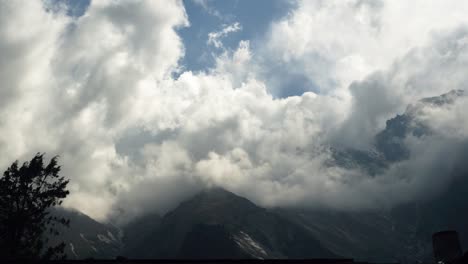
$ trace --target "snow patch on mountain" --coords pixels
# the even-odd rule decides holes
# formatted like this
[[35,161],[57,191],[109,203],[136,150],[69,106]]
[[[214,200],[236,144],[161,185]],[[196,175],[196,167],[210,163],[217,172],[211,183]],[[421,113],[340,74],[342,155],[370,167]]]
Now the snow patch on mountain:
[[75,257],[79,257],[78,256],[75,251],[74,245],[71,243],[69,243],[71,251],[75,256]]
[[94,242],[87,239],[83,233],[80,233],[80,237],[87,243],[89,244],[93,244]]
[[242,231],[241,230],[238,234],[234,236],[234,240],[238,246],[253,257],[259,259],[264,259],[267,255],[267,253],[259,243],[253,239],[246,233]]
[[94,250],[93,251],[97,253],[99,251],[93,246],[90,247]]
[[97,234],[97,238],[101,241],[107,244],[111,244],[112,241],[109,238],[102,234]]
[[119,242],[115,237],[110,231],[107,231],[107,234],[109,238],[113,241],[118,243]]

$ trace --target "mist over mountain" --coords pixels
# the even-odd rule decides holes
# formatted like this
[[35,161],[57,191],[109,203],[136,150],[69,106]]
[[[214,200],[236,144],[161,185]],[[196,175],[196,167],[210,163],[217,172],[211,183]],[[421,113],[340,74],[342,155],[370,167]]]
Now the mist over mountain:
[[411,203],[388,210],[377,210],[358,212],[346,212],[292,208],[265,209],[257,206],[246,199],[219,188],[215,188],[203,191],[183,203],[162,217],[154,214],[146,215],[132,221],[120,228],[98,223],[83,214],[65,212],[65,216],[70,217],[72,226],[59,237],[67,242],[66,252],[69,258],[114,258],[118,256],[140,259],[158,258],[223,259],[274,258],[352,258],[362,261],[397,261],[401,263],[411,263],[422,261],[432,261],[433,255],[431,237],[433,233],[441,230],[454,229],[459,231],[462,245],[468,243],[468,230],[465,223],[468,219],[468,214],[464,213],[467,204],[466,199],[456,198],[466,193],[466,182],[455,182],[448,192],[424,203]]
[[468,5],[457,0],[407,1],[315,1],[243,3],[219,1],[44,1],[2,1],[0,28],[0,133],[0,166],[5,167],[13,161],[41,152],[62,157],[63,171],[70,179],[70,193],[63,205],[80,211],[101,221],[117,218],[124,222],[153,210],[162,215],[196,193],[211,186],[220,186],[265,207],[299,206],[343,210],[358,210],[396,206],[412,201],[427,199],[446,189],[452,179],[438,175],[449,175],[467,138],[468,125],[464,115],[468,104],[463,96],[449,104],[439,104],[446,99],[420,101],[413,115],[407,105],[417,105],[419,100],[465,89],[468,82],[466,72]]
[[466,197],[468,181],[468,92],[468,2],[456,0],[346,0],[248,1],[192,0],[183,1],[119,0],[72,1],[64,0],[19,0],[0,2],[0,167],[5,168],[15,160],[25,160],[36,153],[60,157],[61,172],[69,181],[69,194],[63,201],[64,211],[58,212],[72,219],[71,228],[62,230],[69,258],[131,256],[137,258],[169,257],[292,258],[331,256],[388,261],[411,262],[430,259],[430,234],[443,229],[457,229],[466,247]]
[[395,116],[387,120],[384,129],[376,134],[372,146],[369,150],[365,150],[349,148],[333,149],[333,160],[339,165],[351,169],[356,167],[360,167],[365,170],[368,174],[373,175],[383,173],[391,164],[410,159],[410,148],[406,139],[413,138],[419,139],[425,136],[429,137],[438,131],[431,131],[431,120],[421,120],[421,117],[428,108],[435,110],[438,108],[451,107],[458,100],[466,100],[465,94],[464,90],[454,90],[439,96],[421,99],[414,103],[409,105],[404,113]]
[[146,234],[136,246],[128,253],[130,257],[143,258],[213,258],[217,259],[232,258],[322,258],[336,256],[324,247],[312,236],[301,227],[272,212],[257,206],[246,199],[219,188],[215,188],[203,191],[191,199],[184,202],[163,217],[158,228]]
[[[402,263],[412,263],[416,261],[432,261],[431,235],[437,231],[451,229],[458,230],[463,246],[468,243],[467,213],[468,169],[464,161],[468,155],[466,149],[457,153],[458,161],[454,163],[449,175],[438,175],[451,179],[442,190],[422,200],[410,201],[388,208],[357,210],[340,210],[325,208],[313,208],[301,206],[265,209],[242,197],[218,187],[207,188],[190,197],[162,216],[154,211],[149,212],[124,223],[118,228],[112,225],[101,224],[78,212],[59,211],[72,220],[70,229],[66,229],[62,237],[67,243],[67,253],[70,258],[127,256],[133,258],[305,258],[344,257],[367,261],[398,261]],[[431,128],[430,120],[422,122],[420,117],[426,107],[451,107],[466,96],[462,91],[453,91],[440,96],[422,99],[409,106],[404,113],[388,120],[384,129],[376,135],[372,152],[353,149],[335,150],[330,166],[339,166],[366,171],[374,177],[382,177],[378,174],[399,163],[412,158],[411,148],[407,145],[407,137],[423,138],[438,133]]]

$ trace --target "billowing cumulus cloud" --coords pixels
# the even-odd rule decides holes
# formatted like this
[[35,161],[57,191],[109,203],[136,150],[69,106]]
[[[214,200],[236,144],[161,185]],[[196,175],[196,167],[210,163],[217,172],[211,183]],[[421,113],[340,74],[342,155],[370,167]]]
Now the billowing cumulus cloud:
[[[368,75],[375,71],[387,69],[397,60],[415,48],[426,45],[432,39],[434,34],[451,30],[468,22],[464,14],[468,11],[468,6],[457,1],[375,1],[348,0],[344,1],[298,1],[298,7],[285,18],[273,23],[264,48],[268,54],[276,54],[265,58],[272,65],[280,65],[289,73],[300,74],[310,81],[309,90],[313,90],[328,93],[337,93],[342,92],[354,81],[363,79]],[[281,84],[282,76],[273,79],[274,91],[281,94],[277,89],[288,89],[288,87],[278,87],[274,82]],[[274,70],[268,77],[275,76]],[[264,71],[269,72],[268,66]]]
[[[149,210],[166,211],[185,198],[206,187],[222,186],[265,206],[305,205],[349,210],[387,206],[426,197],[439,191],[450,182],[450,173],[458,164],[468,140],[468,124],[464,115],[468,110],[468,101],[462,94],[444,105],[418,101],[423,97],[437,96],[452,90],[465,89],[468,52],[468,29],[464,24],[467,5],[457,1],[450,5],[443,1],[424,2],[389,1],[303,1],[286,17],[273,22],[262,43],[243,40],[234,51],[227,49],[217,56],[215,66],[200,72],[184,71],[179,62],[184,55],[184,46],[177,32],[177,28],[190,26],[182,1],[93,1],[81,17],[69,17],[63,7],[35,1],[0,2],[0,75],[2,82],[0,93],[0,166],[5,167],[15,159],[25,160],[37,151],[60,155],[64,174],[71,179],[70,192],[64,206],[78,209],[98,219],[120,216],[134,216]],[[409,127],[423,127],[426,133],[405,135],[401,140],[410,153],[399,161],[387,161],[375,143],[376,136],[385,128],[386,121],[398,114],[409,115]],[[350,166],[340,163],[336,152],[359,151],[383,161],[379,171],[371,173],[359,164]],[[221,46],[220,37],[241,28],[235,24],[212,38],[211,44]],[[283,97],[282,91],[296,89],[295,84],[306,88],[293,96]]]

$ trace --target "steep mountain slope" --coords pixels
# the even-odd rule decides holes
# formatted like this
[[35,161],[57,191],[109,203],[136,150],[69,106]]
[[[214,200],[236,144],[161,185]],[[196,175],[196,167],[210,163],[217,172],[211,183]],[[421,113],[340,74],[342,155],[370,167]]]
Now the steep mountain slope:
[[466,194],[468,193],[468,174],[464,177],[457,177],[447,191],[429,200],[409,203],[398,206],[390,210],[379,210],[363,212],[338,212],[322,210],[304,210],[282,209],[279,213],[308,229],[326,248],[339,255],[363,261],[380,262],[421,263],[433,263],[432,234],[444,230],[454,230],[458,231],[463,250],[468,250],[468,201]]
[[430,135],[432,132],[426,124],[419,122],[417,117],[423,109],[429,107],[434,108],[443,107],[452,104],[467,94],[462,90],[454,90],[439,96],[421,99],[414,104],[408,106],[405,112],[386,121],[386,127],[375,136],[373,146],[370,150],[351,149],[353,148],[332,149],[333,159],[329,164],[338,165],[345,168],[359,168],[371,175],[375,175],[381,172],[385,169],[392,163],[408,159],[410,154],[408,149],[405,145],[405,139],[409,136],[420,137],[426,135]]
[[132,254],[132,252],[140,252],[140,247],[145,241],[150,239],[154,232],[160,227],[162,218],[159,214],[155,213],[151,213],[138,217],[127,223],[123,227],[123,231],[124,235],[122,240],[125,246],[123,249],[125,251],[121,254],[125,254],[127,253]]
[[[296,211],[286,210],[289,217],[309,229],[323,244],[336,253],[364,260],[397,261],[404,263],[413,263],[417,261],[425,261],[432,262],[432,252],[431,235],[435,232],[448,229],[454,229],[458,231],[463,244],[468,247],[468,200],[466,196],[468,189],[468,142],[460,142],[459,149],[466,149],[466,151],[457,150],[458,160],[454,160],[454,169],[441,176],[452,180],[444,191],[436,196],[426,200],[410,202],[396,207],[391,210],[360,213],[349,212],[343,213],[303,210]],[[405,139],[410,136],[417,137],[429,136],[433,134],[428,123],[422,123],[418,117],[426,108],[435,109],[450,106],[466,95],[463,90],[455,90],[435,97],[425,98],[408,107],[404,113],[388,120],[384,129],[376,135],[373,149],[369,150],[343,149],[333,149],[334,159],[330,164],[350,168],[358,168],[373,176],[377,176],[392,164],[409,159],[411,152],[405,144]]]
[[364,261],[379,262],[422,263],[433,263],[432,234],[442,230],[458,230],[463,250],[468,250],[468,200],[466,195],[468,191],[468,174],[464,177],[458,177],[451,185],[448,190],[430,200],[408,203],[386,211],[382,210],[367,212],[337,212],[322,210],[316,210],[280,209],[279,213],[309,230],[326,248],[339,255]]
[[121,232],[117,227],[110,225],[100,223],[85,215],[76,211],[72,211],[64,209],[58,209],[53,213],[71,220],[69,228],[61,227],[59,228],[60,236],[52,238],[50,244],[53,245],[60,241],[64,241],[66,245],[65,252],[68,259],[82,259],[90,257],[97,258],[114,258],[119,255],[122,247]]
[[[416,254],[422,254],[416,249],[421,241],[416,241],[412,240],[412,231],[414,227],[413,221],[409,220],[403,226],[398,226],[391,212],[338,212],[322,210],[298,210],[284,209],[280,212],[293,221],[307,228],[322,244],[333,252],[337,254],[362,261],[381,262],[395,262],[406,263],[409,259],[414,260]],[[430,234],[426,239],[430,244]],[[411,258],[407,255],[411,253]]]
[[137,246],[132,247],[132,251],[126,251],[125,255],[138,258],[302,258],[337,257],[326,249],[304,228],[276,214],[257,206],[246,199],[222,189],[214,188],[203,192],[190,199],[163,217],[159,228]]
[[[432,246],[429,237],[435,232],[447,229],[454,229],[459,231],[462,242],[468,243],[468,211],[468,200],[465,195],[468,191],[468,150],[468,140],[459,141],[456,151],[457,158],[452,161],[452,169],[439,177],[447,178],[448,186],[435,196],[423,201],[413,202],[394,208],[391,214],[397,230],[401,232],[407,232],[412,235],[413,239],[409,241],[412,245],[418,244],[422,257],[432,255]],[[419,121],[418,116],[426,109],[434,109],[449,107],[466,96],[464,90],[454,90],[442,95],[423,99],[408,107],[405,113],[387,121],[386,128],[376,136],[376,147],[389,162],[396,162],[407,159],[410,153],[404,141],[407,136],[421,137],[431,135],[437,132],[431,130],[430,125],[431,119],[424,122]],[[406,252],[408,256],[416,250],[415,249]],[[412,230],[404,230],[406,226],[410,226]]]

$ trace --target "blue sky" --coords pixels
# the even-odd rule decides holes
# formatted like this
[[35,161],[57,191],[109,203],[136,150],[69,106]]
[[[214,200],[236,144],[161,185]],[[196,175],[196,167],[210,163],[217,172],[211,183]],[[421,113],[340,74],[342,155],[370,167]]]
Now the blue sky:
[[235,49],[241,40],[249,40],[253,51],[258,46],[258,42],[263,40],[264,35],[272,21],[286,15],[293,6],[292,2],[283,0],[261,0],[257,1],[235,0],[211,0],[205,1],[183,0],[190,23],[190,27],[180,29],[179,32],[185,45],[186,53],[182,63],[188,70],[196,71],[205,69],[213,65],[213,58],[212,53],[217,53],[220,51],[207,46],[208,33],[218,31],[227,25],[238,22],[242,28],[241,30],[230,34],[223,40],[224,47],[228,49]]
[[[181,63],[186,70],[196,71],[205,70],[213,66],[215,57],[225,50],[206,45],[209,32],[218,31],[227,26],[237,22],[241,29],[226,36],[222,41],[225,49],[232,50],[237,48],[239,41],[244,40],[249,40],[251,50],[261,53],[266,40],[265,35],[269,31],[271,23],[285,17],[295,6],[295,1],[279,0],[260,0],[256,1],[236,0],[208,0],[204,1],[190,0],[183,0],[190,22],[190,27],[180,29],[179,32],[185,45],[186,53]],[[260,63],[269,65],[269,67],[263,67],[260,76],[268,85],[273,96],[280,98],[291,96],[300,95],[307,91],[317,91],[314,83],[302,73],[293,68],[285,69],[282,64],[268,58],[260,57]]]
[[81,16],[86,10],[89,5],[91,0],[52,0],[52,2],[61,2],[67,5],[68,15],[75,16]]
[[[266,41],[265,37],[272,23],[286,16],[296,6],[295,1],[283,0],[259,0],[255,1],[239,0],[182,0],[191,26],[179,28],[177,32],[184,42],[185,54],[179,63],[183,71],[206,71],[214,66],[215,58],[225,51],[234,51],[241,40],[249,40],[251,50],[260,52]],[[281,64],[267,58],[258,58],[272,67],[264,67],[260,77],[271,86],[270,92],[276,97],[282,98],[296,95],[300,95],[309,90],[315,90],[315,84],[300,72],[290,69],[282,68]],[[218,48],[207,44],[209,33],[218,31],[237,22],[241,30],[233,32],[222,38],[223,48]],[[68,14],[72,16],[82,16],[91,0],[52,0],[65,3],[68,7]]]
[[[183,67],[187,70],[196,71],[205,70],[213,65],[214,60],[213,55],[217,55],[220,51],[207,45],[208,35],[211,32],[218,31],[228,25],[238,22],[242,29],[229,35],[223,39],[224,48],[229,49],[235,49],[241,40],[249,40],[252,48],[255,49],[258,42],[263,40],[264,35],[270,26],[271,22],[284,16],[294,7],[293,1],[283,0],[259,0],[255,1],[239,0],[182,0],[187,13],[190,25],[189,27],[180,28],[178,32],[184,43],[186,52],[182,62]],[[66,4],[68,8],[68,14],[72,16],[81,16],[86,10],[91,0],[53,0],[58,2],[62,2]]]

